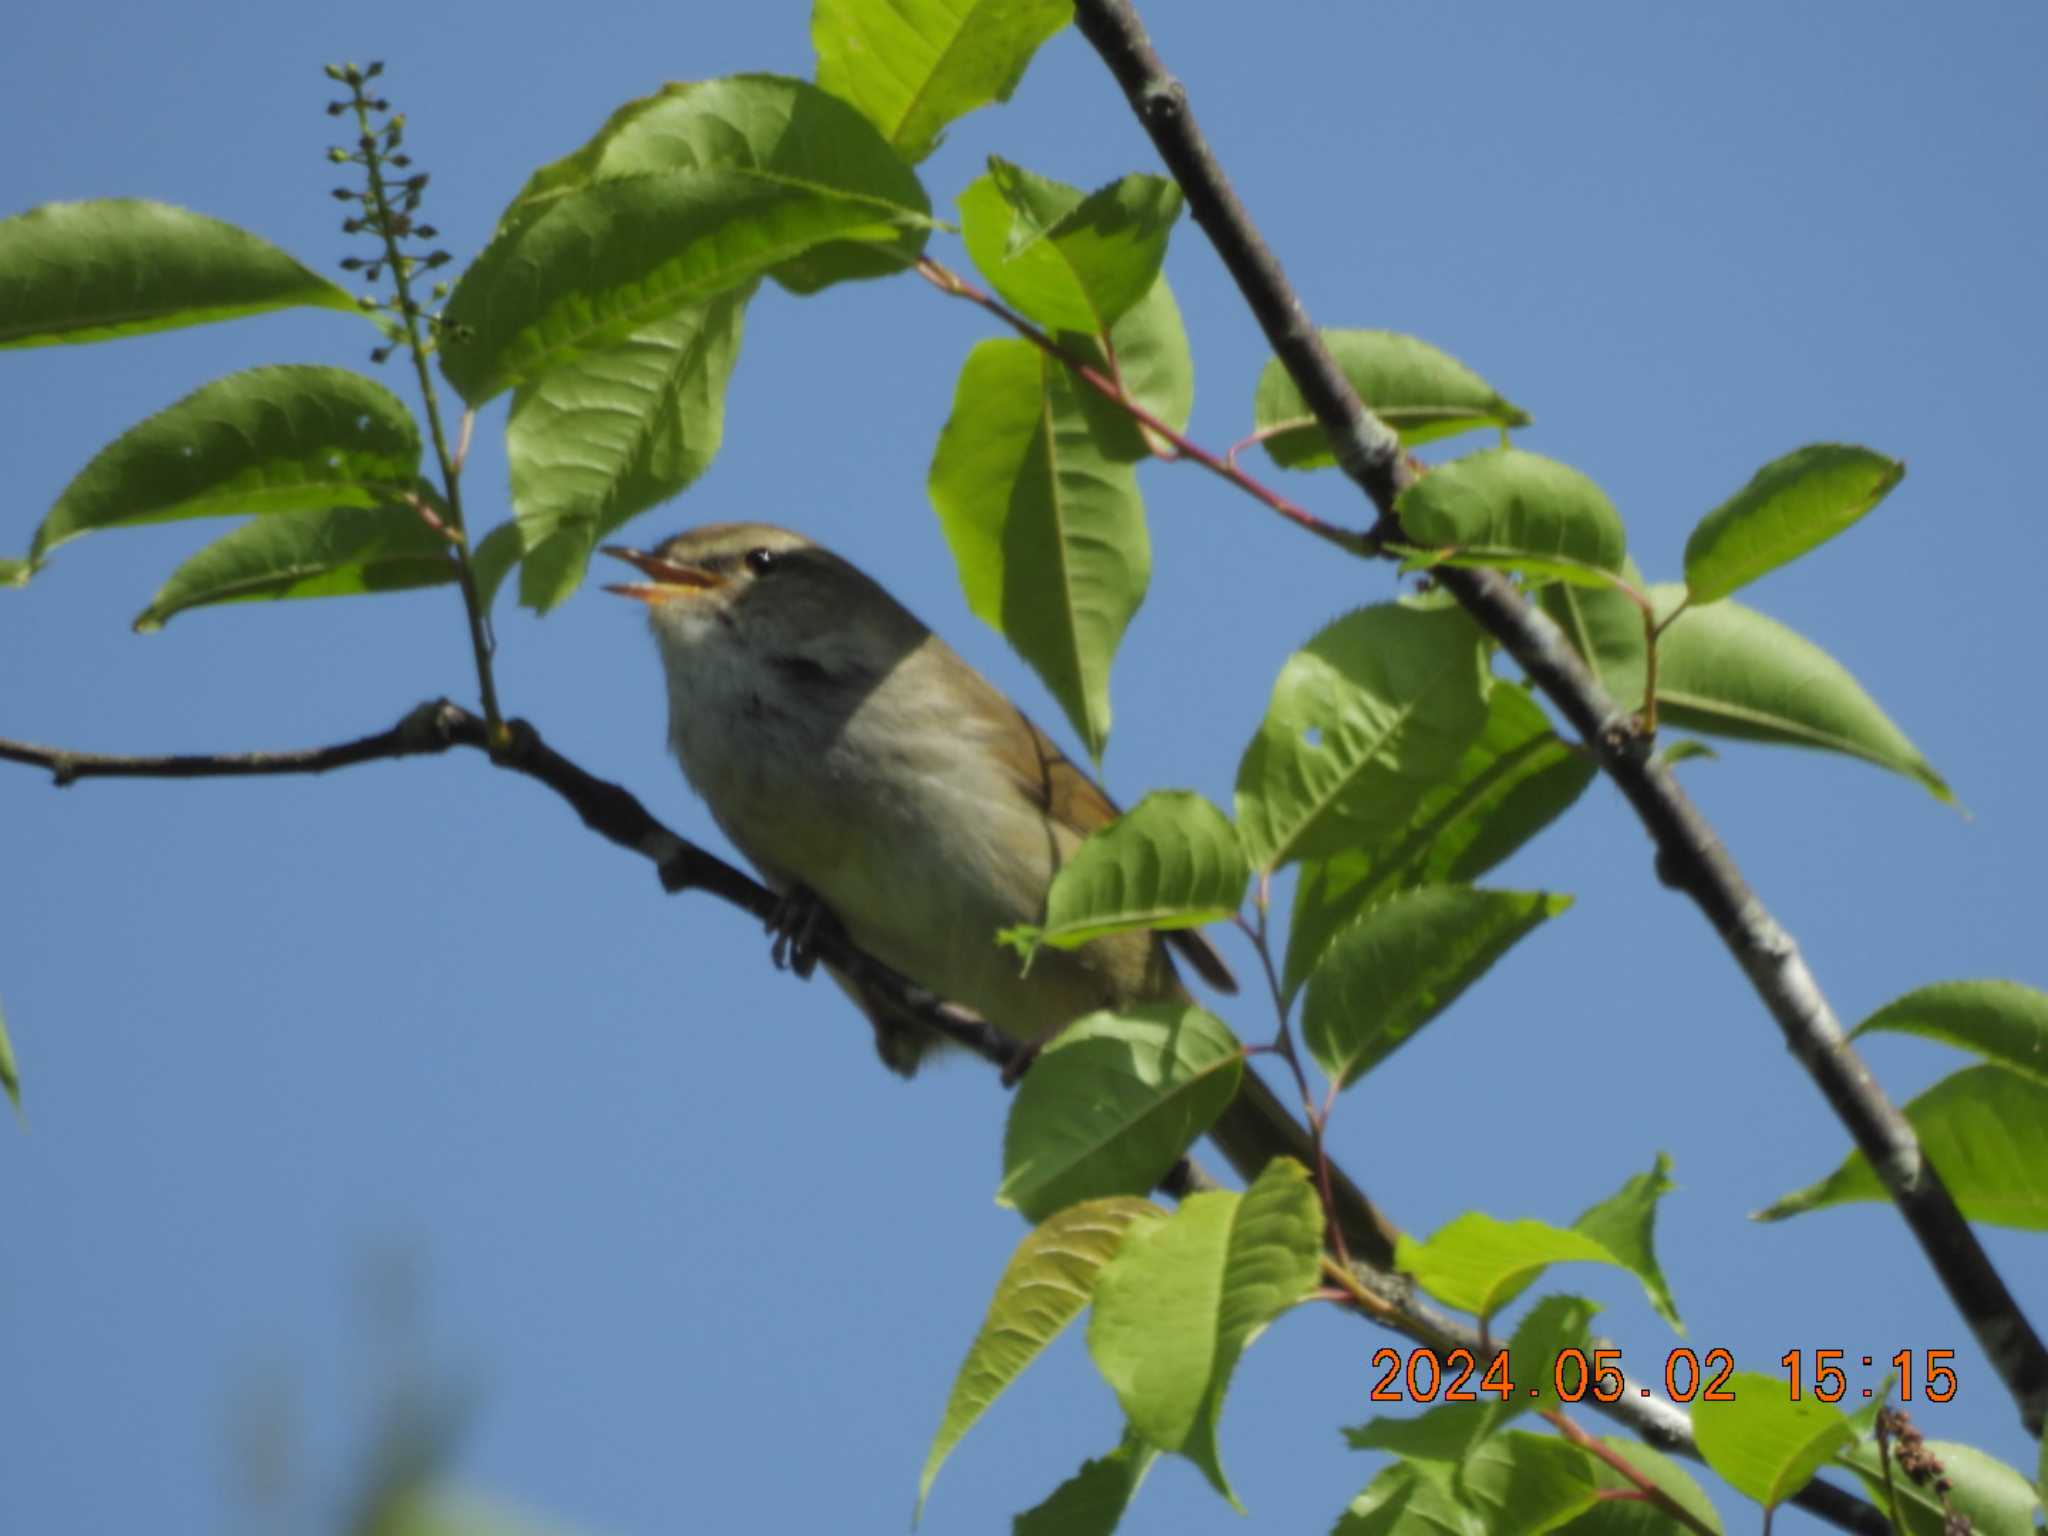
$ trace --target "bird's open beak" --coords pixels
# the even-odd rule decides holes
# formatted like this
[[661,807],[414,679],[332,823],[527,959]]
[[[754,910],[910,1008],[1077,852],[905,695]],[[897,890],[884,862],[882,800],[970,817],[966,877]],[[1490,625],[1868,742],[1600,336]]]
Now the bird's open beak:
[[631,564],[652,579],[647,583],[605,584],[604,591],[654,604],[712,589],[723,584],[723,578],[702,567],[674,562],[653,554],[622,546],[604,546],[602,552]]

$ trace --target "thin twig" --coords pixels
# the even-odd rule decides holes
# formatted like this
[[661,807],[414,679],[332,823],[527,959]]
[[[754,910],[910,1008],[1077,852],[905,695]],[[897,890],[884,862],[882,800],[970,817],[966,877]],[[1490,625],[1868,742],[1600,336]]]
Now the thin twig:
[[[1443,568],[1436,576],[1562,712],[1636,811],[1656,848],[1658,877],[1692,897],[1740,965],[1798,1057],[1882,1180],[1939,1279],[2015,1399],[2023,1425],[2038,1437],[2048,1416],[2048,1351],[1920,1147],[1916,1135],[1855,1052],[1794,942],[1749,888],[1711,828],[1559,631],[1498,570]],[[1417,472],[1390,429],[1367,410],[1324,346],[1305,309],[1210,152],[1179,82],[1166,73],[1128,0],[1076,0],[1076,22],[1116,79],[1261,326],[1333,445],[1338,463],[1390,524],[1396,497]]]

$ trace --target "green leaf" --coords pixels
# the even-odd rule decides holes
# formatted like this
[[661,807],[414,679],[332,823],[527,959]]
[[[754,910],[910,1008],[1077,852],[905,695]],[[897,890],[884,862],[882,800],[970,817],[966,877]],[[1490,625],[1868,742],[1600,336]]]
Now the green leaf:
[[[1677,1461],[1627,1436],[1604,1437],[1601,1443],[1650,1479],[1658,1489],[1680,1506],[1698,1523],[1696,1528],[1716,1533],[1724,1530],[1718,1514],[1703,1488]],[[1648,1502],[1615,1500],[1597,1507],[1595,1513],[1565,1528],[1576,1536],[1663,1536],[1673,1528],[1668,1516]],[[1618,1491],[1635,1488],[1635,1484],[1613,1469],[1596,1461],[1594,1471],[1601,1488]]]
[[1015,1518],[1011,1536],[1107,1536],[1114,1531],[1159,1453],[1127,1428],[1121,1444],[1107,1456],[1091,1459],[1043,1502]]
[[1320,1067],[1339,1087],[1348,1087],[1445,1009],[1519,939],[1570,904],[1569,896],[1485,890],[1453,884],[1407,890],[1367,909],[1329,945],[1308,981],[1302,1026],[1303,1040]]
[[7,1030],[4,1009],[0,1009],[0,1091],[4,1091],[18,1113],[20,1109],[20,1081],[17,1062]]
[[1905,464],[1865,448],[1837,443],[1805,446],[1764,466],[1741,490],[1703,517],[1688,540],[1685,552],[1685,579],[1694,604],[1710,604],[1804,554],[1848,528],[1872,509],[1904,477]]
[[[1916,779],[1941,801],[1952,804],[1955,798],[1942,778],[1839,663],[1791,629],[1739,604],[1725,600],[1704,608],[1689,608],[1672,620],[1661,636],[1657,695],[1661,716],[1669,724],[1705,733],[1847,753]],[[1651,590],[1660,619],[1672,613],[1685,589],[1662,583]]]
[[17,587],[25,585],[33,571],[33,566],[29,561],[11,558],[0,558],[0,587]]
[[1263,724],[1243,755],[1235,785],[1239,829],[1255,870],[1269,870],[1385,837],[1403,827],[1425,794],[1452,773],[1487,718],[1486,673],[1477,631],[1459,611],[1388,604],[1360,609],[1325,627],[1284,663]]
[[1948,981],[1916,989],[1882,1008],[1851,1031],[1851,1039],[1873,1032],[1894,1032],[1938,1040],[1972,1052],[2048,1085],[2048,994],[2016,982],[2000,980]]
[[1624,568],[1626,534],[1611,502],[1593,481],[1568,465],[1519,449],[1499,447],[1454,460],[1415,480],[1396,500],[1395,512],[1406,538],[1413,544],[1447,552],[1454,563],[1515,569],[1538,579],[1608,587]]
[[[1588,586],[1559,581],[1541,588],[1533,599],[1564,632],[1572,645],[1595,673],[1610,697],[1624,709],[1641,710],[1645,701],[1649,617],[1631,595],[1613,586]],[[1622,578],[1639,592],[1646,586],[1632,559],[1624,559]]]
[[1062,949],[1072,949],[1104,935],[1136,929],[1159,930],[1192,927],[1229,918],[1241,906],[1249,873],[1234,827],[1208,800],[1190,791],[1154,791],[1112,823],[1091,834],[1057,872],[1048,893],[1045,924],[1033,937]]
[[1450,1486],[1449,1477],[1436,1469],[1407,1462],[1397,1462],[1382,1469],[1351,1503],[1333,1528],[1332,1536],[1489,1536],[1485,1523]]
[[[2048,1230],[2048,1084],[1998,1065],[1970,1067],[1944,1078],[1906,1104],[1903,1112],[1918,1136],[1922,1152],[1931,1161],[1964,1214],[1973,1221],[2032,1230]],[[1775,1220],[1830,1205],[1891,1198],[1862,1152],[1856,1149],[1828,1178],[1785,1196],[1756,1215],[1759,1220]]]
[[[2018,1470],[1970,1445],[1929,1439],[1924,1449],[1941,1464],[1943,1478],[1949,1485],[1947,1501],[1957,1515],[1964,1517],[1975,1536],[2034,1536],[2041,1505],[2034,1488]],[[1945,1525],[1943,1498],[1931,1487],[1919,1486],[1900,1472],[1894,1459],[1891,1486],[1897,1495],[1907,1536],[1942,1536],[1958,1527]],[[1883,1467],[1874,1441],[1851,1446],[1837,1459],[1856,1473],[1869,1497],[1880,1509],[1889,1510]]]
[[514,519],[495,526],[471,551],[471,565],[481,610],[488,615],[505,579],[524,557],[525,552],[522,532]]
[[377,382],[347,370],[308,366],[258,367],[213,381],[131,428],[100,451],[64,490],[36,533],[29,559],[37,565],[61,544],[87,531],[191,518],[383,505],[415,483],[422,449],[414,418],[399,399]]
[[[1107,350],[1101,338],[1067,331],[1058,338],[1066,349],[1084,359],[1104,375],[1119,378],[1127,398],[1176,431],[1185,431],[1192,409],[1192,359],[1184,324],[1167,282],[1163,278],[1113,326]],[[1137,464],[1153,458],[1153,446],[1128,412],[1089,387],[1077,383],[1075,395],[1102,452],[1115,461]]]
[[310,306],[360,313],[356,299],[261,238],[230,224],[173,206],[128,198],[45,205],[0,221],[0,348],[99,341],[227,319],[289,307]]
[[453,582],[456,570],[446,538],[427,526],[413,506],[398,505],[370,508],[342,506],[283,512],[251,521],[204,548],[176,568],[133,624],[138,631],[158,630],[172,616],[189,608],[237,601],[342,596],[410,589]]
[[1017,1246],[996,1288],[986,1316],[957,1375],[919,1481],[919,1513],[940,1468],[952,1450],[1000,1394],[1047,1348],[1090,1301],[1099,1272],[1112,1258],[1128,1232],[1165,1219],[1159,1208],[1140,1198],[1120,1197],[1086,1202],[1059,1211],[1031,1230]]
[[596,544],[627,520],[684,489],[708,467],[722,439],[725,390],[739,350],[744,310],[754,288],[749,285],[655,320],[607,350],[587,355],[519,387],[512,402],[506,441],[514,506],[524,562],[521,596],[524,605],[544,613],[577,590]]
[[1694,1441],[1710,1467],[1746,1496],[1768,1507],[1777,1505],[1807,1483],[1854,1431],[1842,1411],[1809,1395],[1794,1402],[1784,1379],[1755,1372],[1736,1372],[1728,1378],[1727,1391],[1733,1401],[1701,1400],[1692,1406]]
[[810,34],[818,56],[818,85],[857,107],[907,161],[920,161],[938,145],[948,124],[983,105],[1008,101],[1037,48],[1066,25],[1072,14],[1071,0],[814,0]]
[[1412,1275],[1423,1289],[1445,1304],[1486,1319],[1498,1313],[1554,1263],[1585,1261],[1625,1267],[1598,1239],[1581,1232],[1553,1227],[1533,1219],[1504,1222],[1478,1212],[1468,1212],[1437,1231],[1425,1244],[1403,1235],[1397,1247],[1396,1264],[1401,1271]]
[[441,350],[443,372],[471,405],[625,340],[652,322],[768,275],[804,294],[833,282],[897,271],[915,261],[931,224],[928,202],[914,174],[853,108],[801,81],[755,75],[678,86],[620,109],[586,147],[534,174],[501,221],[498,234],[456,284],[443,317],[454,329]]
[[[1504,430],[1529,424],[1529,417],[1454,358],[1409,335],[1377,330],[1324,330],[1319,333],[1338,366],[1370,409],[1398,433],[1405,447],[1412,447],[1490,425]],[[1327,468],[1336,464],[1328,440],[1284,366],[1276,358],[1268,361],[1259,377],[1254,400],[1254,424],[1270,457],[1281,467],[1299,469]]]
[[1660,1151],[1649,1171],[1629,1178],[1615,1194],[1587,1209],[1573,1222],[1573,1230],[1599,1241],[1619,1263],[1636,1275],[1654,1309],[1681,1337],[1685,1330],[1654,1250],[1654,1224],[1658,1201],[1676,1187],[1669,1176],[1671,1159]]
[[1532,1536],[1552,1529],[1593,1506],[1598,1495],[1594,1458],[1588,1452],[1553,1435],[1506,1430],[1477,1446],[1458,1470],[1457,1487],[1480,1516],[1490,1536]]
[[1427,793],[1401,831],[1377,843],[1306,862],[1297,885],[1284,969],[1284,993],[1290,1003],[1335,936],[1369,906],[1400,888],[1474,881],[1506,859],[1573,804],[1598,771],[1588,758],[1558,737],[1523,685],[1495,679],[1489,695],[1487,719],[1480,734],[1462,756],[1452,778]]
[[1181,208],[1182,194],[1174,181],[1147,175],[1128,175],[1087,194],[991,156],[988,173],[969,185],[959,198],[963,239],[973,262],[1006,302],[1048,330],[1103,335],[1150,291],[1158,277],[1171,229]]
[[1306,1296],[1319,1278],[1323,1224],[1321,1208],[1305,1167],[1285,1158],[1272,1161],[1244,1194],[1213,1192],[1191,1195],[1166,1221],[1133,1231],[1098,1279],[1088,1338],[1091,1357],[1117,1393],[1132,1426],[1149,1444],[1190,1457],[1222,1496],[1237,1504],[1220,1465],[1216,1435],[1224,1394],[1241,1353],[1273,1319]]
[[1069,1025],[1047,1046],[1023,1079],[1011,1105],[1004,1136],[1004,1178],[996,1199],[1035,1221],[1083,1199],[1149,1191],[1234,1098],[1244,1071],[1240,1045],[1220,1021],[1193,1005],[1161,1003],[1117,1013],[1093,1013]]
[[1045,682],[1093,757],[1099,759],[1111,729],[1108,671],[1117,646],[1150,581],[1149,543],[1134,471],[1105,451],[1075,399],[1078,387],[1065,370],[1024,341],[1001,339],[977,343],[962,369],[951,413],[935,450],[927,487],[957,565],[970,609],[1007,639]]

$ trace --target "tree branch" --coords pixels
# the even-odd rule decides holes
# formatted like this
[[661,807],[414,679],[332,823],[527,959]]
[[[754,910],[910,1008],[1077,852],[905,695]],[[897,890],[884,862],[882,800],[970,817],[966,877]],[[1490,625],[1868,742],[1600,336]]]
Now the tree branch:
[[[1902,1117],[1854,1051],[1794,942],[1745,883],[1715,834],[1664,767],[1651,759],[1649,743],[1556,630],[1499,571],[1439,569],[1435,576],[1501,644],[1571,723],[1638,814],[1655,845],[1658,878],[1691,896],[1735,957],[1799,1059],[1880,1177],[1964,1319],[2011,1392],[2027,1430],[2038,1437],[2048,1416],[2048,1353]],[[1394,499],[1418,474],[1392,430],[1370,413],[1331,358],[1297,296],[1210,152],[1179,82],[1166,73],[1128,0],[1076,0],[1076,24],[1104,60],[1334,448],[1339,465],[1370,499],[1385,529],[1394,522]]]

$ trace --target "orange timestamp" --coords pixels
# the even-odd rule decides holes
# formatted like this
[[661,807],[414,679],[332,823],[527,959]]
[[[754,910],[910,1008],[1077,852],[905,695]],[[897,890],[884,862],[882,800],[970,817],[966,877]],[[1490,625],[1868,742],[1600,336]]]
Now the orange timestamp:
[[[1516,1396],[1543,1398],[1546,1387],[1556,1400],[1574,1405],[1589,1398],[1604,1405],[1618,1401],[1629,1392],[1619,1349],[1567,1347],[1553,1355],[1548,1372],[1538,1371],[1534,1380],[1517,1378],[1507,1349],[1498,1350],[1482,1370],[1473,1352],[1461,1347],[1440,1354],[1423,1347],[1402,1353],[1384,1346],[1371,1356],[1372,1367],[1381,1372],[1369,1391],[1370,1402],[1477,1402],[1485,1394],[1504,1402]],[[1662,1384],[1666,1398],[1676,1403],[1735,1401],[1730,1382],[1736,1368],[1731,1352],[1717,1347],[1702,1354],[1681,1346],[1665,1356]],[[1789,1350],[1781,1359],[1794,1401],[1809,1393],[1818,1400],[1837,1403],[1850,1394],[1843,1349]],[[1887,1363],[1897,1372],[1900,1401],[1911,1401],[1917,1379],[1924,1399],[1942,1404],[1956,1396],[1957,1380],[1951,1349],[1903,1350],[1896,1352]],[[1873,1356],[1860,1355],[1861,1366],[1873,1366]],[[1648,1398],[1652,1388],[1638,1385],[1637,1394]],[[1860,1397],[1870,1399],[1874,1391],[1863,1386]]]

